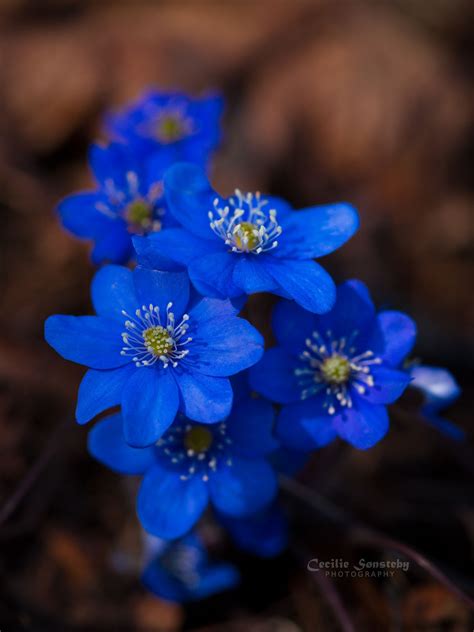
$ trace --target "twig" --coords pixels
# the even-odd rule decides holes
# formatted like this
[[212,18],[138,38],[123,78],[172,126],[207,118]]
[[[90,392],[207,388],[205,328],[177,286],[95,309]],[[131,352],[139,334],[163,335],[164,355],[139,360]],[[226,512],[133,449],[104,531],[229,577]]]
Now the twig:
[[40,454],[36,460],[27,472],[11,496],[0,509],[0,526],[4,524],[14,512],[32,487],[43,470],[47,465],[54,454],[59,444],[59,439],[65,427],[69,426],[70,422],[68,421],[57,427],[48,441],[45,449]]
[[331,607],[338,621],[343,632],[355,632],[355,628],[347,611],[342,601],[334,583],[325,573],[319,572],[321,573],[311,573],[312,579],[318,584],[320,589],[326,600]]

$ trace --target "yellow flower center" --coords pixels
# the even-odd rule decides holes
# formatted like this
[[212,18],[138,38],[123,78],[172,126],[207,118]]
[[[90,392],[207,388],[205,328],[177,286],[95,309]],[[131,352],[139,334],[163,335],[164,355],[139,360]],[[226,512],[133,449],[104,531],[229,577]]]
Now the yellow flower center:
[[213,440],[213,435],[208,429],[202,426],[194,426],[185,433],[184,442],[186,448],[195,452],[200,453],[207,451],[211,445]]
[[131,202],[127,207],[125,213],[126,218],[129,223],[142,227],[146,227],[150,224],[152,217],[152,209],[150,205],[146,200],[140,198]]
[[171,352],[174,346],[173,341],[167,329],[161,326],[154,326],[143,331],[143,338],[148,351],[155,356],[159,357],[164,356]]
[[240,223],[238,229],[235,233],[234,237],[236,246],[241,250],[249,252],[256,248],[259,243],[258,229],[254,224],[250,222],[245,221]]
[[348,359],[338,354],[334,354],[323,361],[320,368],[321,373],[325,381],[331,384],[342,384],[348,381],[351,371],[350,363]]
[[157,122],[156,134],[159,140],[163,142],[174,142],[184,137],[186,133],[186,129],[182,121],[178,116],[172,115],[165,115],[160,117],[158,123]]

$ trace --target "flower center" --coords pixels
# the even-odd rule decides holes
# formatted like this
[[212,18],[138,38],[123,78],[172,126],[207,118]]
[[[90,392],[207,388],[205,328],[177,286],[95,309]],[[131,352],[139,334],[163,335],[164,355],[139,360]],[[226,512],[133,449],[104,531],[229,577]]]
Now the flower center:
[[180,111],[176,112],[164,112],[159,115],[156,124],[155,133],[158,140],[164,143],[171,143],[180,140],[189,135],[192,131],[192,121],[184,116],[183,112]]
[[202,426],[194,426],[186,431],[184,438],[184,444],[187,450],[191,450],[196,453],[206,452],[210,447],[213,441],[213,435],[208,429]]
[[173,340],[168,330],[161,326],[154,326],[143,331],[143,337],[147,350],[153,355],[159,357],[163,355],[167,356],[174,347]]
[[139,198],[128,204],[125,210],[125,216],[128,223],[141,228],[146,228],[151,224],[153,211],[151,206],[146,200]]
[[352,395],[354,391],[362,395],[375,386],[373,374],[371,372],[372,366],[381,364],[382,360],[374,355],[373,351],[369,350],[359,353],[355,341],[359,334],[356,329],[347,337],[334,338],[332,333],[329,329],[323,334],[317,331],[312,332],[312,336],[305,341],[305,348],[299,356],[302,364],[293,370],[301,388],[301,398],[305,399],[321,394],[324,398],[324,405],[330,415],[334,415],[338,408],[351,408],[353,404]]
[[166,313],[160,312],[160,308],[151,304],[136,310],[134,316],[130,315],[125,311],[121,311],[126,318],[124,325],[126,330],[121,334],[124,345],[121,351],[121,355],[130,356],[137,367],[150,367],[160,360],[165,369],[171,364],[173,368],[177,367],[179,362],[189,354],[189,348],[184,348],[193,341],[191,336],[185,337],[189,328],[189,316],[185,313],[178,324],[176,323],[171,301],[166,307]]
[[258,227],[250,222],[244,221],[238,225],[238,229],[234,235],[235,244],[242,252],[250,252],[258,246],[259,240],[259,234]]
[[281,235],[282,230],[277,221],[277,211],[273,209],[263,209],[268,204],[268,200],[262,199],[259,192],[255,194],[249,193],[244,195],[237,189],[235,195],[229,198],[227,206],[221,207],[219,199],[214,200],[214,211],[209,212],[210,227],[216,235],[220,237],[230,247],[232,252],[259,254],[277,247],[278,243],[277,238]]
[[351,371],[350,361],[345,357],[337,354],[334,354],[323,361],[320,366],[321,377],[329,384],[342,384],[348,381]]

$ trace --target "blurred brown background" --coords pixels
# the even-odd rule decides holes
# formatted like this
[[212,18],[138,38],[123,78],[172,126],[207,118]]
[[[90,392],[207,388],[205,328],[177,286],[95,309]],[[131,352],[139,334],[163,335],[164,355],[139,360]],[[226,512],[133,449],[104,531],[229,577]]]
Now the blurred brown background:
[[[53,210],[60,196],[92,183],[86,162],[87,145],[99,135],[103,111],[138,96],[146,85],[197,92],[215,86],[226,94],[225,141],[214,162],[214,182],[225,192],[237,187],[283,194],[297,206],[344,199],[359,206],[362,229],[348,245],[324,262],[339,281],[356,275],[369,283],[378,302],[405,310],[418,320],[420,332],[417,353],[427,361],[451,366],[467,392],[451,417],[470,433],[472,402],[474,214],[473,159],[474,155],[473,4],[470,0],[318,0],[60,1],[3,0],[0,4],[0,200],[2,216],[1,246],[0,389],[0,494],[5,499],[48,443],[57,423],[72,415],[73,401],[81,370],[62,361],[42,342],[42,322],[51,312],[83,313],[89,308],[88,285],[93,272],[86,245],[61,232]],[[29,501],[27,510],[19,508],[0,534],[0,543],[6,550],[8,586],[5,614],[23,612],[26,620],[12,619],[19,629],[28,629],[39,611],[80,624],[101,618],[108,630],[125,616],[113,610],[120,592],[129,597],[129,586],[122,585],[100,612],[97,600],[105,579],[98,580],[113,532],[116,538],[126,494],[114,499],[104,513],[101,492],[117,485],[115,479],[87,461],[82,443],[86,432],[72,428],[60,441],[65,446]],[[127,616],[138,626],[169,623],[173,628],[181,616],[140,593],[128,602]],[[404,446],[417,442],[428,445],[433,438],[416,435],[398,443],[398,458],[404,461]],[[372,473],[381,458],[364,456],[361,470]],[[69,489],[57,481],[66,470]],[[303,616],[302,629],[315,630]]]

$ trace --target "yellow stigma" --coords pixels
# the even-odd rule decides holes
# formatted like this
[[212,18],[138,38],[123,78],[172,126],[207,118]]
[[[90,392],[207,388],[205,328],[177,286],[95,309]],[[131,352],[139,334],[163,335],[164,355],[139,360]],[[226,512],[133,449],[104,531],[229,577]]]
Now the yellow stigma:
[[185,447],[189,450],[199,453],[207,451],[212,444],[213,436],[211,432],[206,428],[202,426],[194,426],[186,432],[184,439]]
[[131,202],[127,207],[125,213],[126,218],[129,223],[137,226],[144,227],[148,226],[151,222],[152,216],[152,209],[148,202],[140,198]]
[[258,228],[250,222],[245,221],[240,223],[234,237],[236,246],[241,250],[249,252],[258,246],[259,242],[258,232]]
[[323,379],[330,384],[342,384],[348,381],[351,371],[350,363],[348,359],[340,355],[334,354],[323,361],[320,367],[320,369]]
[[173,340],[167,330],[161,326],[154,326],[156,327],[151,327],[143,331],[143,338],[148,351],[155,356],[159,357],[167,355],[173,348]]
[[156,130],[156,134],[158,139],[163,142],[174,142],[183,138],[186,134],[186,129],[180,117],[173,115],[164,115],[159,118]]

